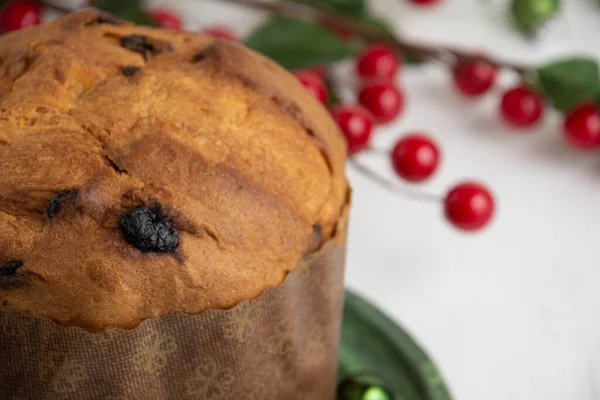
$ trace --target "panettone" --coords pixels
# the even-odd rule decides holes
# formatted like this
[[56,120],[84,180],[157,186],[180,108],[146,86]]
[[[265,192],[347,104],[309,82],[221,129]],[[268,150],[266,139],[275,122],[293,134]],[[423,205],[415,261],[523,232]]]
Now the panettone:
[[132,328],[144,320],[176,312],[195,313],[211,309],[227,309],[279,285],[305,255],[333,235],[347,201],[348,187],[344,172],[345,144],[327,111],[283,68],[237,43],[186,32],[165,31],[123,23],[94,9],[85,9],[42,26],[0,36],[0,311],[20,311],[33,317],[46,317],[63,326],[79,326],[95,332],[109,327]]

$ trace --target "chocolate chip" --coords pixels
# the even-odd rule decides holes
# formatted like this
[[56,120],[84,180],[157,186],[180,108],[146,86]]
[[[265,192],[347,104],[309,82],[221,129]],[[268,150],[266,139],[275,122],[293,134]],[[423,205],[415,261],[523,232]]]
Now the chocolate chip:
[[316,224],[312,226],[314,227],[313,228],[314,232],[320,236],[321,236],[322,232],[322,228],[320,224]]
[[64,74],[60,69],[56,68],[54,70],[54,75],[56,79],[58,82],[63,84],[66,82],[66,78]]
[[103,13],[98,15],[95,19],[87,23],[86,22],[86,26],[89,26],[93,24],[105,24],[118,25],[121,23],[112,15],[107,13]]
[[0,267],[0,289],[7,288],[13,288],[23,286],[25,282],[21,278],[17,273],[17,270],[23,266],[23,261],[11,261]]
[[77,206],[77,197],[79,193],[77,189],[74,189],[70,191],[62,191],[49,200],[46,207],[46,213],[49,220],[53,219],[59,214],[63,202],[68,199]]
[[167,42],[161,41],[159,40],[151,39],[144,35],[140,35],[132,34],[133,35],[124,36],[121,40],[121,46],[127,49],[141,54],[147,60],[150,55],[154,55],[160,53],[164,51],[172,51],[172,46]]
[[140,53],[146,58],[146,52],[152,53],[154,50],[153,46],[149,45],[147,42],[147,37],[140,35],[127,35],[129,36],[124,36],[121,40],[122,47],[126,48],[132,51]]
[[140,67],[134,66],[124,66],[122,70],[123,74],[127,77],[131,77],[135,75],[140,69]]
[[0,276],[11,276],[16,274],[17,269],[21,268],[23,266],[23,262],[21,261],[11,261],[0,267]]
[[173,252],[179,246],[179,235],[173,226],[173,222],[171,218],[163,214],[159,206],[154,206],[152,210],[144,206],[138,206],[124,212],[121,216],[120,221],[120,228],[128,243],[137,248],[143,252],[151,252],[164,253]]
[[202,52],[197,54],[192,58],[191,62],[196,63],[194,62],[199,62],[205,59],[206,55],[204,52]]
[[50,200],[48,202],[46,208],[46,212],[49,219],[53,219],[60,211],[61,205],[64,200],[68,197],[69,192],[65,191],[61,191],[55,196]]

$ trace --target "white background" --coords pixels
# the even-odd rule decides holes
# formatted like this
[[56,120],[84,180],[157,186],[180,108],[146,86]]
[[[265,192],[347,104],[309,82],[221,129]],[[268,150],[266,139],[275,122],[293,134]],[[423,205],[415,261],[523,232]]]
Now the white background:
[[[450,185],[465,178],[478,178],[492,187],[498,202],[498,216],[487,231],[473,235],[459,233],[445,223],[437,206],[395,197],[352,170],[348,171],[354,190],[354,207],[351,222],[347,284],[375,302],[410,331],[437,362],[456,400],[600,400],[600,251],[600,153],[581,154],[566,147],[560,135],[560,116],[548,114],[540,128],[523,132],[511,131],[497,119],[499,89],[480,101],[469,101],[455,94],[444,66],[431,65],[404,71],[399,78],[408,98],[407,110],[397,123],[379,130],[374,145],[387,149],[401,134],[414,129],[425,130],[435,137],[443,147],[443,166],[437,177],[427,184],[407,189],[443,193]],[[507,16],[507,1],[479,0],[443,0],[438,7],[417,8],[405,0],[372,0],[372,8],[393,20],[399,34],[428,43],[445,44],[486,52],[510,61],[537,63],[567,54],[591,54],[600,59],[600,3],[596,0],[563,0],[565,6],[560,23],[541,43],[524,40],[511,26]],[[244,34],[260,19],[258,14],[216,1],[189,0],[170,3],[184,12],[188,29],[197,29],[215,22],[227,23]],[[361,159],[387,175],[390,171],[387,161],[367,156]],[[346,80],[347,65],[339,69]]]

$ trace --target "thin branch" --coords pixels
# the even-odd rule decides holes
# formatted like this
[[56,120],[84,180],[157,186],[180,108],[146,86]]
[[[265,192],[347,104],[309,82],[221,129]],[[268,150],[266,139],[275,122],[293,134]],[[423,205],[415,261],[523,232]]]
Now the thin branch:
[[378,173],[374,171],[354,158],[350,158],[349,161],[350,165],[363,175],[369,178],[379,185],[397,196],[405,199],[408,198],[415,200],[439,204],[443,201],[440,196],[432,193],[412,191],[404,189],[383,177]]
[[456,59],[471,59],[476,58],[487,62],[498,67],[509,69],[522,73],[530,69],[526,66],[494,59],[484,55],[475,55],[469,52],[449,47],[441,47],[432,45],[416,44],[412,42],[355,20],[349,17],[326,8],[305,4],[279,1],[275,2],[267,0],[220,0],[227,2],[270,12],[276,15],[320,21],[326,24],[344,29],[355,33],[369,41],[384,43],[419,59],[431,59],[440,61],[444,63],[454,63]]
[[389,157],[390,152],[388,149],[377,147],[369,146],[369,147],[362,151],[361,154],[371,154],[381,156]]

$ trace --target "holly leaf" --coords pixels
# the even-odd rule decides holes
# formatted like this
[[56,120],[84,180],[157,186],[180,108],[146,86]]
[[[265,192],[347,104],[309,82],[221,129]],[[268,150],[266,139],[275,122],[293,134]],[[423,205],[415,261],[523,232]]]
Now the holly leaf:
[[121,0],[91,0],[91,5],[96,8],[112,13],[116,13],[125,8],[133,8],[142,9],[142,5],[140,0],[129,0],[125,2]]
[[140,9],[132,7],[123,7],[118,11],[113,13],[118,19],[132,22],[138,25],[157,26],[157,23],[149,17],[147,13]]
[[139,0],[130,0],[126,2],[119,0],[93,0],[94,7],[95,7],[112,14],[119,20],[129,21],[139,25],[158,26],[148,15],[144,10],[142,2]]
[[330,63],[352,55],[357,51],[357,45],[350,43],[346,43],[342,41],[327,29],[311,22],[287,18],[277,17],[268,21],[253,32],[246,41],[247,46],[271,58],[286,68],[291,69],[299,68]]
[[600,69],[597,61],[593,59],[580,57],[561,60],[544,66],[537,69],[538,79],[537,85],[540,90],[549,97],[554,107],[560,110],[569,110],[578,104],[588,100],[600,97]]

